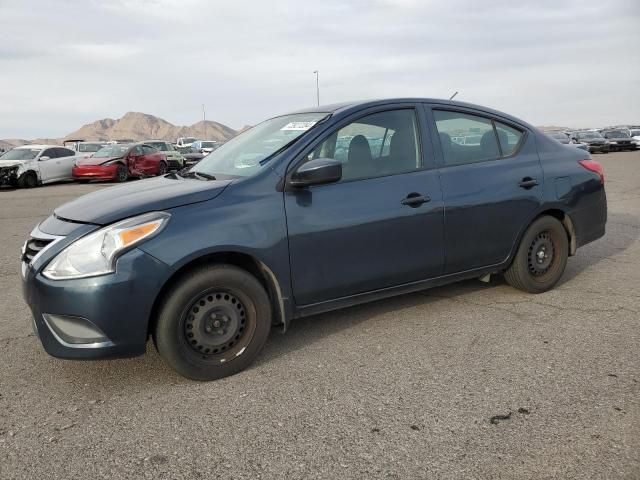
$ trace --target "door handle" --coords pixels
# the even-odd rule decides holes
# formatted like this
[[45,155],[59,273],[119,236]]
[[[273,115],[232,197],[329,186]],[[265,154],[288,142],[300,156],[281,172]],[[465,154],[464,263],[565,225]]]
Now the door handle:
[[533,188],[533,187],[538,185],[539,184],[537,180],[530,177],[524,177],[520,183],[519,181],[519,185],[521,188],[528,189]]
[[427,195],[423,195],[414,192],[409,194],[408,196],[401,201],[401,204],[415,208],[421,205],[430,201],[430,197]]

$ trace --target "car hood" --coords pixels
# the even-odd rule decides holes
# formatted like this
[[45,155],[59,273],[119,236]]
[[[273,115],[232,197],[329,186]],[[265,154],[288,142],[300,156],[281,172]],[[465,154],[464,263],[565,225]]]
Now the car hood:
[[209,181],[180,177],[171,174],[163,177],[131,182],[124,185],[106,188],[83,196],[57,208],[54,212],[57,217],[81,223],[104,225],[132,216],[151,211],[164,210],[192,203],[200,202],[216,198],[233,180],[213,180]]
[[100,165],[110,161],[123,158],[122,156],[118,156],[114,157],[82,157],[77,159],[77,165]]
[[0,167],[9,167],[14,166],[23,165],[28,161],[22,160],[0,160]]

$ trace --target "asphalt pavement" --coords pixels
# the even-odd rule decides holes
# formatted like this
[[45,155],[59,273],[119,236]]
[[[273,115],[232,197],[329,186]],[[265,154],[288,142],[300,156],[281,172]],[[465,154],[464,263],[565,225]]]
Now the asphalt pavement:
[[593,155],[604,165],[609,206],[607,236],[579,250],[569,261],[563,280],[552,292],[534,296],[514,290],[497,277],[489,283],[469,281],[296,321],[286,335],[273,331],[264,351],[250,370],[210,384],[187,381],[165,366],[150,343],[145,356],[128,360],[84,362],[58,360],[48,356],[28,328],[30,313],[20,294],[19,249],[34,225],[50,214],[55,207],[86,192],[110,186],[65,184],[26,190],[0,190],[0,479],[96,479],[101,478],[214,479],[302,479],[541,478],[639,479],[640,472],[640,152]]

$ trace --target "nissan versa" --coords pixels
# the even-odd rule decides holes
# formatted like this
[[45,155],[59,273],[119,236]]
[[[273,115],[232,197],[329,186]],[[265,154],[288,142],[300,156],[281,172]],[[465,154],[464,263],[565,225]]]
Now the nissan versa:
[[149,336],[166,362],[181,374],[192,379],[211,380],[236,373],[249,365],[264,345],[272,325],[288,326],[295,318],[469,278],[502,273],[509,284],[525,292],[538,293],[549,290],[561,279],[567,260],[578,248],[604,235],[607,212],[602,168],[587,152],[558,143],[521,120],[490,109],[458,102],[426,99],[396,99],[343,104],[314,108],[272,118],[233,138],[189,170],[95,192],[63,205],[36,227],[22,249],[23,294],[32,311],[34,327],[46,351],[56,357],[82,359],[143,355]]

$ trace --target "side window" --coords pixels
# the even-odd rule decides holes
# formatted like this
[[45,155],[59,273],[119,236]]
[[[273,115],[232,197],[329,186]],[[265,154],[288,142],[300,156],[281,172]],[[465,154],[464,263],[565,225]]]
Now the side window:
[[74,156],[75,154],[75,152],[71,150],[64,148],[56,148],[58,158],[59,157],[63,157]]
[[446,166],[447,165],[460,165],[498,158],[501,156],[491,120],[483,117],[459,112],[438,110],[433,111]]
[[339,160],[343,165],[343,180],[363,179],[409,172],[422,167],[416,115],[414,109],[403,109],[376,113],[363,117],[331,134],[308,155],[308,160],[321,157]]
[[494,121],[502,153],[502,156],[509,156],[514,154],[518,148],[518,147],[523,136],[523,132],[500,122]]
[[157,150],[147,145],[144,145],[141,147],[144,154],[146,155],[154,153]]
[[48,157],[52,159],[58,157],[57,153],[55,148],[48,148],[50,149],[46,149],[42,154],[41,157]]

